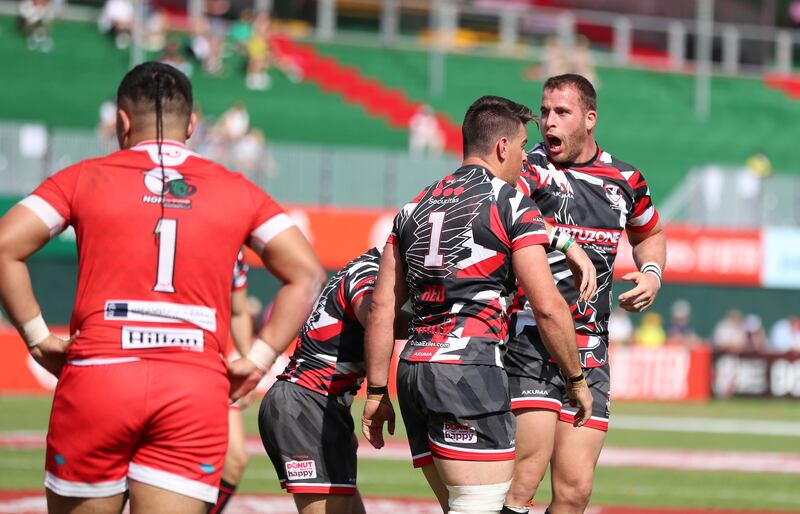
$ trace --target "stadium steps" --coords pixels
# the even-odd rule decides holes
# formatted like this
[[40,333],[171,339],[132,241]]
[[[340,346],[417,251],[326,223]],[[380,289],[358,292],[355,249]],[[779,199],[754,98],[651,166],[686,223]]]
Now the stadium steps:
[[769,74],[764,77],[764,82],[767,88],[781,91],[789,98],[795,100],[800,100],[800,76],[792,75]]
[[[394,128],[408,129],[410,121],[414,114],[423,104],[410,99],[403,90],[386,86],[378,80],[366,77],[357,67],[342,64],[336,58],[322,55],[311,45],[299,43],[284,37],[277,37],[272,39],[271,43],[278,52],[295,60],[303,70],[304,79],[314,82],[322,91],[340,95],[345,101],[362,107],[368,115],[380,118]],[[445,134],[445,146],[447,150],[461,156],[461,127],[444,114],[438,114],[437,118],[440,126]]]

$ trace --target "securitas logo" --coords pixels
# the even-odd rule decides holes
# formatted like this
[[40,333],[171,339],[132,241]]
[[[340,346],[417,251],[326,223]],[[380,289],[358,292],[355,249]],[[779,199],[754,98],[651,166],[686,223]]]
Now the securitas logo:
[[317,478],[316,466],[314,460],[306,460],[302,461],[289,461],[285,463],[286,476],[288,481],[295,480],[305,480]]
[[470,426],[449,422],[445,422],[443,426],[443,433],[445,442],[464,443],[476,443],[477,441],[476,429]]
[[197,192],[197,187],[186,181],[182,174],[172,168],[164,168],[163,173],[161,168],[159,167],[147,171],[144,176],[144,183],[149,192],[153,194],[148,195],[144,195],[142,201],[147,204],[157,204],[164,203],[164,207],[173,208],[191,208],[192,201],[188,198]]

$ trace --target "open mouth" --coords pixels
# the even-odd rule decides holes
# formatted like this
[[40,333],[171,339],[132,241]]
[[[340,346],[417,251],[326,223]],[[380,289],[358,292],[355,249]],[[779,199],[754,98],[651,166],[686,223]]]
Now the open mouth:
[[546,135],[545,139],[549,153],[560,153],[563,149],[563,144],[562,140],[558,137],[553,135]]

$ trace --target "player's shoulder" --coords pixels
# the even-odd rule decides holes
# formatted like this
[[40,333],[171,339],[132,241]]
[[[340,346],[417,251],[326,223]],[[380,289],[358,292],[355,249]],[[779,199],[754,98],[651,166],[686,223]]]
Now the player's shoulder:
[[628,176],[632,173],[638,171],[638,168],[634,165],[618,158],[609,152],[604,150],[601,150],[597,158],[596,162],[601,165],[611,167],[617,170],[623,174]]
[[377,248],[373,247],[373,248],[351,260],[343,269],[347,275],[352,276],[359,275],[367,275],[371,274],[376,275],[378,270],[381,257],[381,253]]
[[546,148],[543,143],[540,142],[527,152],[527,161],[529,165],[533,166],[544,167],[544,168],[548,167],[548,162]]

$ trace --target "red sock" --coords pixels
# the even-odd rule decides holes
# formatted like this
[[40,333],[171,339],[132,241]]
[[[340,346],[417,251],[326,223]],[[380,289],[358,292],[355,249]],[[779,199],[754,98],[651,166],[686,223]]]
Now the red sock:
[[231,497],[234,495],[238,484],[231,484],[225,480],[221,480],[219,490],[218,498],[216,504],[209,509],[208,514],[218,514],[222,513]]

